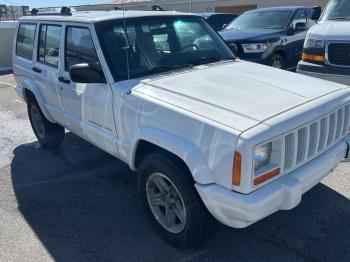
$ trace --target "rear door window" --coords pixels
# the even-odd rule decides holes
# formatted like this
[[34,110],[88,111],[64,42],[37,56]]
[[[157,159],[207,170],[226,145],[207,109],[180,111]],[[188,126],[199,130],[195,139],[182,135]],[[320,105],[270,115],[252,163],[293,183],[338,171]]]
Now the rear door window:
[[65,70],[69,72],[69,68],[73,65],[83,63],[88,63],[96,65],[100,65],[98,58],[92,39],[89,29],[84,27],[68,26],[66,30],[65,53]]
[[38,49],[38,61],[57,68],[58,67],[59,57],[59,52],[61,32],[61,26],[57,25],[41,25],[40,29]]
[[223,25],[227,25],[233,21],[237,16],[233,15],[225,15],[221,18],[223,18]]
[[212,15],[214,16],[209,17],[207,21],[215,31],[219,31],[222,27],[222,21],[221,16],[217,15]]
[[27,24],[23,23],[19,25],[19,26],[16,43],[16,55],[27,59],[32,59],[34,45],[34,41],[36,29],[36,25],[34,24]]

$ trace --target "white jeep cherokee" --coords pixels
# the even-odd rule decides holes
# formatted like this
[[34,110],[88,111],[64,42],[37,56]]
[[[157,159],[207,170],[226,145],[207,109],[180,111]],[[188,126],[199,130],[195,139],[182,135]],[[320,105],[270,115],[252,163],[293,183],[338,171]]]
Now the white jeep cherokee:
[[170,12],[110,11],[106,12],[63,13],[59,15],[32,15],[20,19],[13,56],[13,69],[17,81],[16,92],[28,103],[28,114],[35,133],[43,148],[52,148],[63,143],[65,128],[130,165],[130,169],[138,171],[139,183],[151,221],[162,237],[176,246],[186,248],[198,246],[213,230],[214,218],[231,227],[243,228],[279,210],[289,210],[298,205],[303,194],[318,183],[348,156],[349,148],[348,138],[350,109],[350,92],[345,86],[235,59],[229,48],[202,18],[196,15]]

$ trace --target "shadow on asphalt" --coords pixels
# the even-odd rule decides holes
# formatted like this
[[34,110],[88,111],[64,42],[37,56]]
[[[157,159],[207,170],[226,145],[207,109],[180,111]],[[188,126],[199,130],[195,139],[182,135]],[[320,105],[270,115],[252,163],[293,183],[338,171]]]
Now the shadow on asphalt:
[[36,142],[19,146],[14,151],[15,155],[11,167],[12,180],[20,211],[37,236],[55,260],[60,261],[141,261],[213,261],[349,261],[350,253],[350,200],[321,184],[305,195],[302,204],[292,211],[279,212],[245,229],[239,230],[219,225],[217,234],[198,250],[183,251],[175,249],[164,242],[154,233],[145,216],[145,208],[140,201],[136,188],[136,177],[126,165],[72,134],[68,133],[64,143],[60,149],[54,152],[43,151]]

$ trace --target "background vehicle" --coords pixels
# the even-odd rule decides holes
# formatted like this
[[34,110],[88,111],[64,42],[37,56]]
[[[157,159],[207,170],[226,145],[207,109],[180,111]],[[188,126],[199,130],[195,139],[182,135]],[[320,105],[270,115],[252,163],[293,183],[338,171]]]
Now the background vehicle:
[[289,210],[301,203],[302,195],[329,174],[349,153],[350,91],[344,86],[236,59],[221,37],[199,15],[171,12],[129,11],[64,13],[60,15],[33,15],[20,19],[14,44],[13,65],[17,93],[27,104],[29,118],[35,134],[44,149],[53,148],[63,143],[65,128],[128,164],[132,170],[137,171],[139,189],[152,225],[163,238],[178,247],[187,248],[198,246],[210,237],[215,225],[213,217],[226,225],[237,228],[246,227],[279,210]]
[[230,23],[239,16],[239,14],[225,13],[200,13],[199,15],[203,16],[211,27],[216,31],[220,31],[224,29],[224,27]]
[[307,30],[316,23],[314,15],[315,7],[296,7],[277,7],[258,9],[244,13],[227,26],[224,31],[220,32],[223,38],[234,51],[237,56],[241,59],[264,64],[272,66],[276,68],[285,69],[293,69],[301,58],[303,46]]
[[303,60],[299,62],[297,72],[308,75],[348,85],[350,85],[350,0],[331,0],[328,4],[322,15],[318,24],[312,27],[309,31],[304,45]]

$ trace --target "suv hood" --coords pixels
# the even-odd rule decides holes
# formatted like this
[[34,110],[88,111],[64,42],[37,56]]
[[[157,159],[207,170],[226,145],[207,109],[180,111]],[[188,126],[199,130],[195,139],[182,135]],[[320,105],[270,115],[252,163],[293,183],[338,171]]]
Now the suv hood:
[[198,67],[191,70],[176,72],[142,80],[139,86],[133,89],[133,93],[141,93],[206,118],[242,132],[272,117],[320,97],[344,88],[344,86],[337,84],[257,64],[238,60],[234,62],[227,62]]
[[219,32],[225,41],[233,41],[252,40],[257,39],[261,40],[263,39],[265,40],[280,34],[283,32],[281,30],[265,29],[229,29],[231,30],[227,30]]
[[320,23],[313,26],[310,31],[310,34],[315,36],[319,36],[326,40],[336,40],[349,41],[350,39],[350,21],[325,21]]

